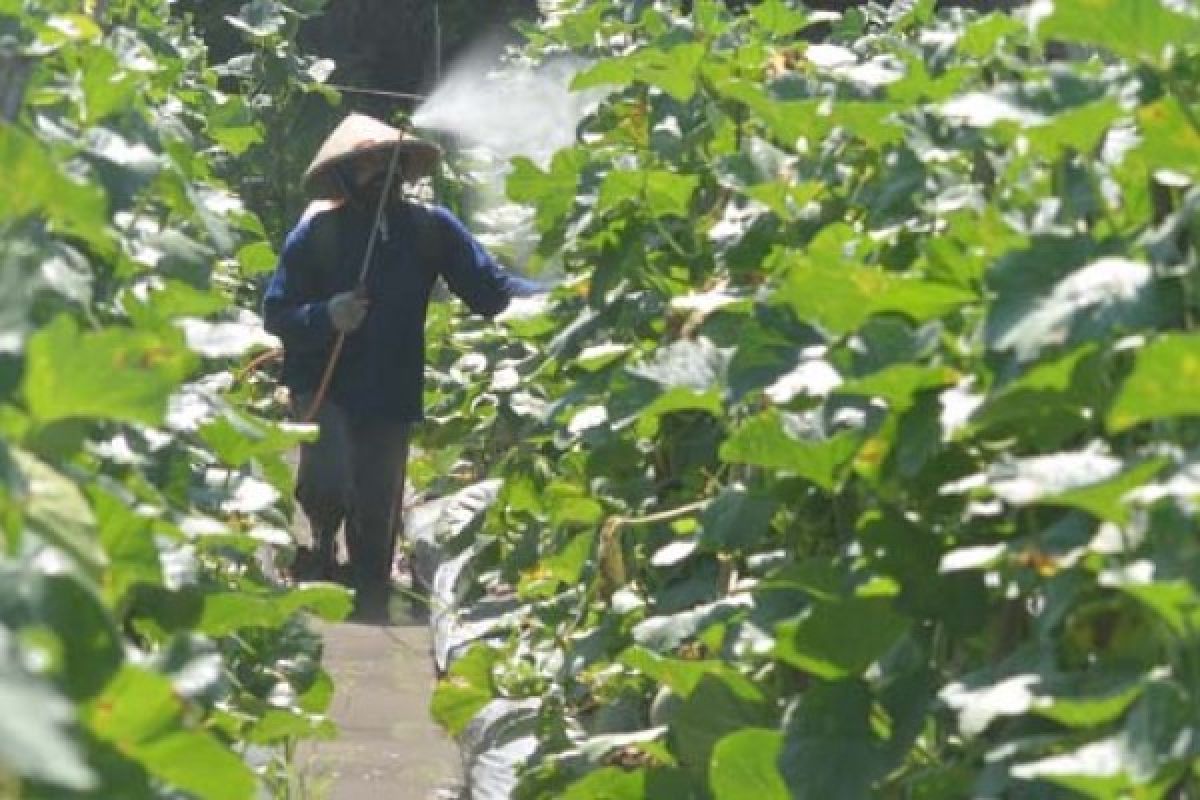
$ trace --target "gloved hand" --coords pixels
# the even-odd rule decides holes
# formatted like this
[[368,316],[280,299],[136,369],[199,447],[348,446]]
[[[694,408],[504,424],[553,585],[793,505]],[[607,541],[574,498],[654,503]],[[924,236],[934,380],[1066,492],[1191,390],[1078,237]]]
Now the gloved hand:
[[356,329],[362,322],[366,315],[368,303],[365,295],[355,291],[347,291],[333,296],[328,302],[328,310],[332,324],[337,331],[344,333],[348,333]]

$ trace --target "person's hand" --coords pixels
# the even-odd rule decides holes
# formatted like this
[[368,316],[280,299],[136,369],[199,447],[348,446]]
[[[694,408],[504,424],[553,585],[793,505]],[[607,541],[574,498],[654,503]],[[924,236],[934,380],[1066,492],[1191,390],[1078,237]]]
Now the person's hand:
[[347,291],[333,296],[328,302],[328,309],[331,321],[335,329],[342,333],[348,333],[353,331],[361,324],[367,313],[367,300],[364,294],[354,291]]

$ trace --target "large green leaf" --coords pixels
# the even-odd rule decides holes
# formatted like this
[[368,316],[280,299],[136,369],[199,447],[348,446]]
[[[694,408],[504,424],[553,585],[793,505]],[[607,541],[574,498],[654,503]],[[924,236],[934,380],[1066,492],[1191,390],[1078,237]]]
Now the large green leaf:
[[249,766],[209,733],[187,727],[184,721],[184,708],[168,680],[160,675],[130,666],[124,668],[90,709],[89,724],[94,733],[127,754],[165,784],[206,800],[247,800],[255,796],[257,781]]
[[196,629],[213,636],[221,636],[247,628],[277,628],[299,611],[308,611],[330,621],[339,621],[348,615],[352,607],[351,594],[346,590],[336,585],[306,584],[297,588],[276,593],[228,592],[216,592],[205,597],[201,616]]
[[152,518],[136,513],[121,499],[94,485],[88,492],[95,512],[99,541],[111,562],[103,586],[105,596],[113,603],[122,601],[128,591],[141,582],[157,586],[162,584],[163,573],[159,550],[154,538]]
[[886,772],[889,762],[884,753],[883,745],[873,733],[870,724],[871,698],[865,686],[857,681],[849,680],[828,684],[817,681],[803,694],[799,703],[785,722],[784,746],[777,763],[794,800],[866,800],[872,796],[872,784]]
[[13,590],[20,599],[4,598],[9,608],[19,602],[24,608],[22,622],[29,626],[47,628],[57,640],[55,648],[58,654],[49,673],[70,699],[78,703],[96,695],[119,669],[125,657],[124,644],[115,620],[92,587],[71,574],[47,575],[32,573],[16,578],[11,575],[4,575],[8,591],[0,590],[0,597]]
[[1165,681],[1157,681],[1149,685],[1129,716],[1126,726],[1117,734],[1096,740],[1062,753],[1014,766],[1011,774],[1020,779],[1045,781],[1065,787],[1083,796],[1096,799],[1118,797],[1161,798],[1167,796],[1172,786],[1186,770],[1195,753],[1195,745],[1187,746],[1195,721],[1189,709],[1186,691],[1180,685]]
[[862,435],[855,431],[843,431],[826,440],[798,440],[788,433],[778,412],[772,410],[752,418],[734,432],[721,447],[720,456],[725,462],[747,464],[792,472],[810,480],[827,491],[834,490],[861,444]]
[[[85,790],[95,785],[95,777],[70,733],[70,729],[75,720],[74,710],[64,697],[42,681],[28,675],[11,663],[9,652],[0,652],[0,741],[0,771],[26,779],[66,789]],[[5,632],[0,637],[0,647],[7,651],[11,645]]]
[[774,653],[780,660],[822,678],[835,679],[858,676],[907,634],[909,621],[894,610],[892,597],[868,596],[853,596],[844,598],[825,598],[817,600],[796,620],[784,622],[778,628]]
[[755,21],[767,33],[776,37],[788,37],[809,26],[811,22],[809,14],[803,9],[794,7],[783,0],[764,0],[752,7],[751,12]]
[[28,346],[28,362],[23,384],[23,392],[32,417],[43,423],[74,417],[109,419],[157,425],[163,421],[169,398],[191,370],[194,361],[178,339],[161,333],[114,327],[93,332],[81,331],[70,316],[63,314],[30,338]]
[[697,71],[705,56],[705,45],[688,41],[669,48],[644,48],[628,55],[605,59],[577,75],[572,82],[572,89],[579,90],[603,86],[624,87],[636,82],[659,87],[681,102],[688,100],[696,91]]
[[572,784],[558,796],[562,800],[645,800],[649,798],[671,798],[675,800],[691,800],[695,797],[685,776],[677,769],[661,767],[629,770],[613,766],[593,771],[580,780]]
[[547,170],[543,170],[527,158],[519,157],[513,160],[513,167],[506,184],[508,197],[514,201],[531,205],[535,208],[539,227],[544,232],[553,228],[569,212],[576,202],[576,193],[585,156],[575,150],[562,150],[554,156]]
[[702,549],[712,552],[751,552],[758,547],[768,532],[772,517],[777,509],[777,503],[770,497],[747,491],[743,486],[725,487],[716,498],[705,508],[700,518],[701,529],[699,544]]
[[1200,379],[1200,334],[1167,334],[1146,345],[1137,352],[1134,368],[1122,384],[1108,412],[1107,425],[1111,431],[1120,432],[1148,421],[1200,414],[1200,400],[1194,392],[1180,390],[1180,386],[1188,386]]
[[719,677],[728,682],[740,685],[747,680],[729,665],[719,660],[690,660],[666,657],[639,646],[634,646],[623,652],[619,659],[621,663],[644,674],[683,697],[689,697],[705,676],[711,675]]
[[791,264],[781,284],[774,292],[773,299],[789,306],[802,321],[818,325],[836,334],[844,334],[856,329],[872,315],[882,313],[901,314],[919,322],[939,317],[976,299],[974,293],[955,287],[905,277],[876,268],[851,265],[825,265],[797,258]]
[[1161,295],[1149,265],[1126,259],[1110,257],[1093,262],[1069,274],[1050,289],[1047,296],[1031,296],[1022,314],[995,338],[994,346],[1000,350],[1012,349],[1021,360],[1030,360],[1044,349],[1052,346],[1166,322],[1172,317],[1168,300]]
[[834,390],[836,394],[859,395],[882,399],[895,414],[902,414],[911,408],[919,392],[942,387],[954,382],[960,376],[954,370],[944,367],[929,367],[913,364],[900,364],[843,384]]
[[81,235],[97,246],[107,249],[106,206],[104,192],[97,186],[66,177],[60,170],[58,159],[47,148],[14,125],[0,126],[0,171],[9,189],[0,200],[0,220],[16,220],[33,213],[41,213],[66,233]]
[[681,765],[699,776],[707,775],[713,749],[720,740],[731,733],[749,727],[767,727],[773,723],[774,712],[766,697],[748,679],[734,680],[710,674],[705,674],[671,719],[670,736]]
[[719,393],[715,391],[699,392],[683,387],[678,387],[669,390],[659,396],[639,413],[637,428],[639,435],[651,437],[658,432],[660,418],[676,412],[695,411],[707,413],[719,419],[724,416],[724,406]]
[[1140,151],[1141,157],[1150,170],[1171,170],[1189,176],[1194,180],[1200,179],[1200,167],[1193,156],[1200,145],[1200,128],[1197,124],[1195,113],[1184,108],[1180,100],[1174,97],[1168,97],[1139,109],[1138,119],[1144,138]]
[[600,190],[598,210],[612,209],[626,202],[634,203],[656,217],[670,216],[687,217],[691,203],[691,199],[699,184],[699,178],[693,175],[680,174],[663,170],[615,170],[606,176]]
[[434,719],[453,735],[458,736],[481,709],[489,703],[497,694],[491,671],[501,656],[498,651],[484,644],[477,644],[451,666],[447,676],[440,680],[433,694],[430,711]]
[[1038,362],[1023,374],[993,394],[970,416],[970,428],[974,430],[1005,429],[1024,430],[1052,447],[1056,431],[1069,433],[1085,424],[1092,405],[1101,397],[1101,388],[1097,385],[1098,353],[1095,344],[1086,344],[1058,357]]
[[22,451],[11,451],[12,463],[20,477],[21,488],[17,495],[22,505],[26,524],[48,542],[59,547],[76,558],[87,568],[97,569],[107,564],[108,560],[96,537],[96,521],[91,508],[76,483],[37,458]]
[[1200,19],[1168,9],[1162,0],[1055,0],[1053,13],[1039,23],[1038,34],[1043,40],[1056,39],[1101,47],[1115,54],[1134,60],[1141,60],[1156,66],[1166,66],[1179,48],[1200,39]]
[[713,750],[709,773],[709,780],[714,800],[789,800],[790,795],[776,764],[783,748],[783,734],[775,730],[747,728],[730,734],[718,742]]

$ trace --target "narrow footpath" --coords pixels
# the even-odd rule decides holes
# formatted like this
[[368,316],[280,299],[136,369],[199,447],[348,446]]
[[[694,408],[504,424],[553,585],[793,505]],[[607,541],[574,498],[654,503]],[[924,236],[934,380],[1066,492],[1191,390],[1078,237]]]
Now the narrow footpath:
[[337,740],[318,743],[302,760],[312,800],[456,800],[460,769],[457,750],[445,733],[429,718],[428,706],[435,680],[430,653],[428,622],[393,611],[393,618],[399,623],[388,627],[348,623],[321,627],[325,642],[325,663],[337,687],[331,714],[341,733]]

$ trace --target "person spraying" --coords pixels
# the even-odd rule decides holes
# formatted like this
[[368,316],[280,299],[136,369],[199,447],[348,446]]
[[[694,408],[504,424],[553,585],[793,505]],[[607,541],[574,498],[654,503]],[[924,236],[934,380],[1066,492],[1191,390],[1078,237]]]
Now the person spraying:
[[351,584],[356,591],[355,614],[361,620],[386,621],[391,571],[400,520],[410,429],[423,418],[424,328],[430,295],[438,277],[475,313],[490,317],[504,310],[512,298],[544,291],[538,284],[504,270],[449,210],[408,199],[403,185],[433,173],[442,153],[436,145],[363,114],[350,114],[325,140],[305,173],[305,186],[314,199],[288,235],[263,300],[264,327],[283,341],[282,381],[289,389],[294,416],[319,424],[319,439],[301,447],[295,496],[310,522],[319,578],[334,577],[337,532],[344,522]]

